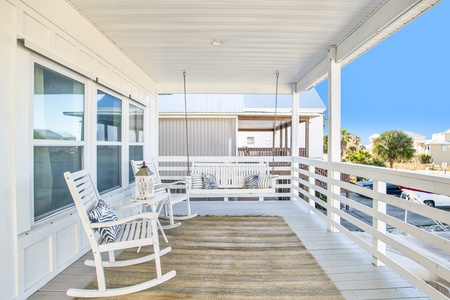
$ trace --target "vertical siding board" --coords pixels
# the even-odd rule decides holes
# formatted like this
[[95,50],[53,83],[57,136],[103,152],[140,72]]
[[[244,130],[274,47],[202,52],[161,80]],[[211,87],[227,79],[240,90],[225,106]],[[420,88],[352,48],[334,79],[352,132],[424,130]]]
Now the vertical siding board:
[[[236,136],[235,129],[235,119],[229,118],[188,118],[189,144],[189,156],[228,156],[228,139],[231,138],[234,146]],[[159,155],[164,156],[186,156],[186,143],[185,120],[181,118],[161,118],[159,125]]]

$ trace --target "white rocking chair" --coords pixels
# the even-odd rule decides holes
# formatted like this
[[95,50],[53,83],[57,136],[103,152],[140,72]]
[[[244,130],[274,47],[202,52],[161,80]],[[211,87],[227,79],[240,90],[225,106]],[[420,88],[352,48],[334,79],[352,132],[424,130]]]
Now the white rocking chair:
[[[169,193],[169,200],[165,203],[166,207],[164,210],[164,214],[160,215],[160,218],[168,219],[170,221],[168,226],[163,226],[165,230],[176,227],[180,225],[180,223],[175,223],[175,221],[180,221],[189,219],[197,216],[199,214],[192,214],[190,205],[190,201],[189,196],[185,193],[171,193],[171,189],[180,188],[180,184],[185,185],[185,181],[177,181],[179,182],[165,183],[161,183],[164,188],[163,192]],[[174,215],[173,210],[173,206],[184,201],[186,202],[186,215]],[[155,177],[158,182],[162,182],[157,168],[155,163],[152,159],[149,163],[146,160],[146,164],[150,170],[154,173]],[[143,161],[139,161],[131,160],[131,164],[134,175],[139,170],[142,165]],[[155,188],[155,193],[159,192]]]
[[[65,172],[64,176],[80,217],[84,229],[88,237],[94,258],[94,260],[86,260],[84,265],[95,266],[98,285],[98,290],[90,289],[69,289],[66,295],[74,297],[105,297],[123,295],[138,292],[158,285],[174,277],[176,273],[174,270],[162,275],[160,256],[170,252],[172,248],[168,247],[160,250],[158,237],[157,222],[157,214],[153,212],[134,215],[115,221],[96,223],[91,222],[88,216],[88,211],[96,207],[100,199],[99,194],[87,170],[82,170],[73,173]],[[155,260],[156,270],[156,278],[131,286],[107,289],[105,280],[104,267],[123,267],[143,263],[151,260]],[[121,250],[129,248],[141,247],[143,246],[153,246],[153,254],[133,259],[116,261],[114,253],[114,250]],[[121,228],[118,233],[114,242],[108,242],[96,234],[95,229],[113,226],[121,224]],[[109,261],[102,259],[101,252],[109,252]]]

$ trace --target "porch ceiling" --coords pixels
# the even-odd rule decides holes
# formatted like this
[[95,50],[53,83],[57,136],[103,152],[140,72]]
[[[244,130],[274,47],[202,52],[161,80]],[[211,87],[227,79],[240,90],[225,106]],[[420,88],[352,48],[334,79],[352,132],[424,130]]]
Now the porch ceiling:
[[[297,91],[307,89],[321,82],[326,77],[328,49],[332,44],[337,46],[337,60],[345,65],[425,11],[440,0],[285,0],[281,1],[265,0],[252,1],[238,0],[212,0],[208,1],[194,0],[113,0],[103,1],[81,0],[66,0],[76,8],[149,75],[157,84],[159,93],[179,93],[183,91],[183,69],[187,72],[188,93],[275,93],[275,71],[280,71],[279,92],[291,93],[293,82]],[[219,46],[211,45],[214,39],[222,40],[223,44]]]

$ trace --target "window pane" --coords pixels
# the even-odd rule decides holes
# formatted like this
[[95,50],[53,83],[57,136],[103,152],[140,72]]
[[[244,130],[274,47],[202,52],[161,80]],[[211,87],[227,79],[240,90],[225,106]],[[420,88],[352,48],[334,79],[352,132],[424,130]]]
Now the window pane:
[[72,140],[81,141],[85,138],[83,136],[84,126],[84,84],[50,70],[39,65],[35,64],[34,71],[34,139],[61,140]]
[[[127,161],[136,160],[143,160],[143,146],[130,146],[129,149],[129,160]],[[135,181],[135,180],[131,164],[128,164],[129,168],[129,183],[131,183]]]
[[97,146],[97,187],[100,193],[105,192],[117,188],[121,187],[121,146]]
[[34,149],[34,216],[36,221],[64,208],[73,205],[73,201],[65,181],[63,174],[67,171],[72,172],[81,170],[82,164],[82,159],[83,147],[60,147],[36,146]]
[[97,141],[110,141],[121,142],[122,104],[121,100],[111,95],[105,93],[101,91],[97,91]]
[[143,126],[144,110],[131,104],[129,106],[129,142],[136,142],[143,143]]

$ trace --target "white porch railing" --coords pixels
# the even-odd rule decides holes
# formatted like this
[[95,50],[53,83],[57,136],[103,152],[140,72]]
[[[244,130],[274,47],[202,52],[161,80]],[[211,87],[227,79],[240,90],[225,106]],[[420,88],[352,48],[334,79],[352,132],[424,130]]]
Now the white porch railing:
[[[387,246],[424,268],[428,278],[450,280],[450,261],[437,255],[431,255],[425,252],[423,248],[415,246],[404,239],[397,239],[396,235],[387,233],[387,225],[415,238],[428,248],[434,248],[436,252],[441,251],[447,258],[450,253],[450,234],[445,238],[407,222],[407,218],[400,219],[389,215],[386,209],[388,205],[405,210],[405,213],[413,213],[430,219],[430,224],[434,224],[433,220],[448,224],[450,220],[450,212],[411,202],[401,198],[385,194],[386,183],[391,183],[446,195],[450,195],[450,177],[433,175],[419,174],[417,172],[403,171],[345,163],[335,163],[298,157],[293,157],[293,164],[294,179],[293,188],[295,192],[294,199],[300,200],[307,199],[310,210],[319,216],[326,222],[330,231],[339,230],[363,248],[372,254],[374,265],[381,265],[385,264],[433,299],[448,299],[425,281],[423,276],[420,277],[403,264],[404,260],[399,261],[391,252],[385,250]],[[340,180],[340,174],[347,174],[372,179],[374,183],[373,190],[357,186]],[[367,196],[372,199],[372,206],[367,206],[349,198],[341,189]],[[341,218],[356,226],[369,235],[369,242],[362,238],[360,234],[341,225]],[[347,206],[352,210],[356,210],[365,214],[372,219],[371,225],[356,218],[349,213]],[[327,176],[319,175],[317,169],[327,170]],[[317,180],[325,184],[326,189],[316,184]],[[326,196],[327,202],[323,201],[318,193]],[[326,210],[317,210],[317,204]]]
[[[407,218],[398,218],[387,214],[387,206],[390,206],[430,219],[430,225],[435,220],[445,224],[450,224],[450,212],[411,202],[401,198],[385,194],[386,183],[391,183],[446,195],[450,195],[450,177],[442,175],[430,175],[409,171],[404,171],[344,163],[332,163],[321,160],[297,157],[190,157],[190,161],[215,162],[240,162],[269,161],[273,167],[273,172],[281,175],[277,187],[280,191],[279,198],[269,200],[287,200],[300,201],[308,206],[310,210],[326,222],[330,231],[341,231],[373,256],[374,265],[386,265],[413,284],[432,299],[449,299],[427,283],[428,279],[442,279],[450,283],[450,261],[436,255],[431,255],[422,248],[414,246],[405,239],[398,239],[395,234],[387,232],[387,225],[408,236],[417,239],[427,247],[437,249],[434,251],[450,256],[450,235],[444,237],[409,223]],[[156,157],[160,172],[165,180],[182,180],[187,173],[186,157]],[[413,272],[394,256],[392,251],[386,251],[388,246],[402,256],[421,266],[427,272],[427,280]],[[375,189],[369,190],[341,180],[341,174],[373,179]],[[365,205],[348,197],[353,192],[372,198],[372,206]],[[362,238],[360,232],[350,231],[340,223],[342,218],[366,233],[370,239]],[[372,220],[371,224],[360,220],[348,212],[357,211],[365,214]]]

